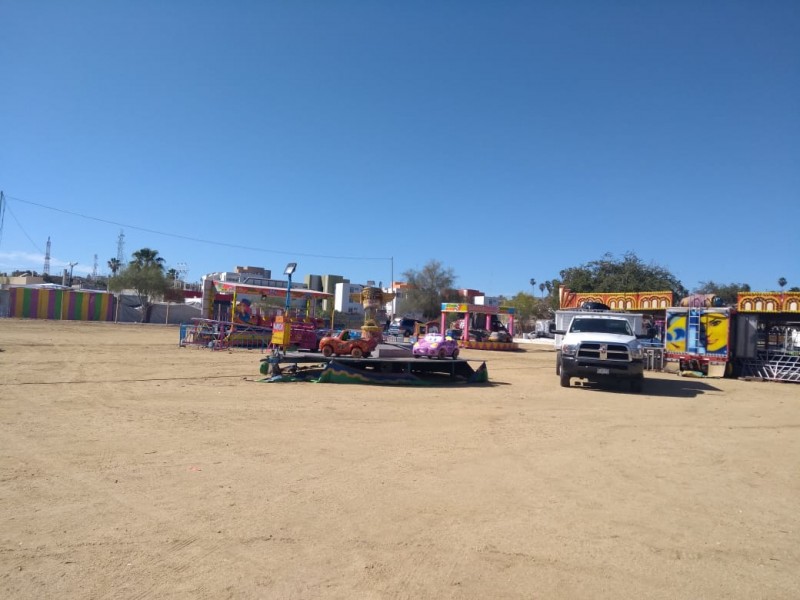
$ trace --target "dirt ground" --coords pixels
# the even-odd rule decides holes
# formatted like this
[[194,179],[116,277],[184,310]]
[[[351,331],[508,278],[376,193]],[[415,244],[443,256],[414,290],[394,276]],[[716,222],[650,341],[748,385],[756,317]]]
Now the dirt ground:
[[489,385],[420,388],[259,382],[260,352],[180,348],[178,327],[14,320],[0,319],[0,592],[3,598],[387,598],[800,599],[800,385],[681,377],[649,373],[642,396],[623,389],[560,388],[550,347],[530,345],[518,353],[463,351],[463,359],[488,362]]

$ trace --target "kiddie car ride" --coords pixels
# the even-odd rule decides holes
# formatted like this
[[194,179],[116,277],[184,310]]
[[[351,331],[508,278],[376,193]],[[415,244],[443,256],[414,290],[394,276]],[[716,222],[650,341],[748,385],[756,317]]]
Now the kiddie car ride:
[[360,330],[352,329],[345,329],[335,335],[325,337],[320,340],[319,345],[319,349],[325,357],[329,357],[333,355],[349,355],[355,358],[368,357],[371,353],[377,347],[379,339],[375,337],[366,338]]
[[441,359],[449,357],[456,360],[459,354],[458,342],[454,338],[444,336],[440,333],[429,333],[415,342],[412,348],[412,353],[416,358],[425,357],[433,357]]

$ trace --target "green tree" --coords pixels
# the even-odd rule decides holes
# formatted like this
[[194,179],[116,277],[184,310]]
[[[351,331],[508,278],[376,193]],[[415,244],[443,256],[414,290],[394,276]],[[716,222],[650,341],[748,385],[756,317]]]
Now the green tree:
[[783,288],[787,285],[787,281],[785,277],[780,277],[778,280],[778,285],[780,286],[781,290],[782,292],[783,290]]
[[517,328],[521,331],[530,329],[532,320],[538,317],[539,310],[542,303],[540,299],[535,298],[532,294],[520,291],[515,296],[504,303],[507,306],[513,307],[515,310],[514,320]]
[[170,286],[163,270],[163,259],[159,257],[157,251],[146,248],[133,253],[134,260],[130,261],[128,265],[109,281],[109,291],[120,292],[127,289],[134,290],[143,309],[143,315],[142,322],[149,323],[152,310],[153,302],[164,298]]
[[403,276],[409,287],[404,304],[404,309],[408,312],[416,311],[421,313],[425,319],[435,319],[441,315],[441,303],[454,300],[454,288],[456,277],[452,268],[445,268],[438,260],[430,260],[419,272],[411,269],[404,272]]
[[563,285],[575,292],[593,292],[597,293],[610,292],[671,291],[677,298],[687,295],[687,289],[668,269],[653,263],[646,265],[632,252],[628,252],[620,259],[615,259],[612,254],[606,253],[602,258],[583,265],[562,270],[560,274]]
[[713,294],[721,298],[723,305],[734,306],[738,302],[738,292],[747,292],[751,291],[751,287],[747,284],[736,283],[724,284],[718,284],[712,281],[700,282],[700,285],[691,293],[698,294]]

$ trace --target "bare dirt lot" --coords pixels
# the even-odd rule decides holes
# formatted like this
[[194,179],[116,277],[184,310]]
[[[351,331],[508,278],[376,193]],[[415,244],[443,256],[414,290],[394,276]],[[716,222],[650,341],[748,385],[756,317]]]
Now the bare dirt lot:
[[462,358],[488,361],[489,385],[421,388],[258,382],[261,352],[179,348],[177,327],[13,320],[0,319],[0,591],[2,598],[606,598],[800,598],[800,385],[690,378],[650,373],[641,396],[621,389],[559,388],[552,349],[532,344],[519,353],[463,352]]

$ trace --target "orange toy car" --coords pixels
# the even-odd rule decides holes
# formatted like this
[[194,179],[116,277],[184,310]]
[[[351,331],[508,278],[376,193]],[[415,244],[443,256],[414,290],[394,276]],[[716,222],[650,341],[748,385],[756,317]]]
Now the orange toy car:
[[335,335],[322,338],[319,343],[319,349],[325,357],[329,357],[333,355],[349,355],[355,358],[368,357],[378,344],[378,338],[365,338],[360,330],[350,329],[345,329]]

